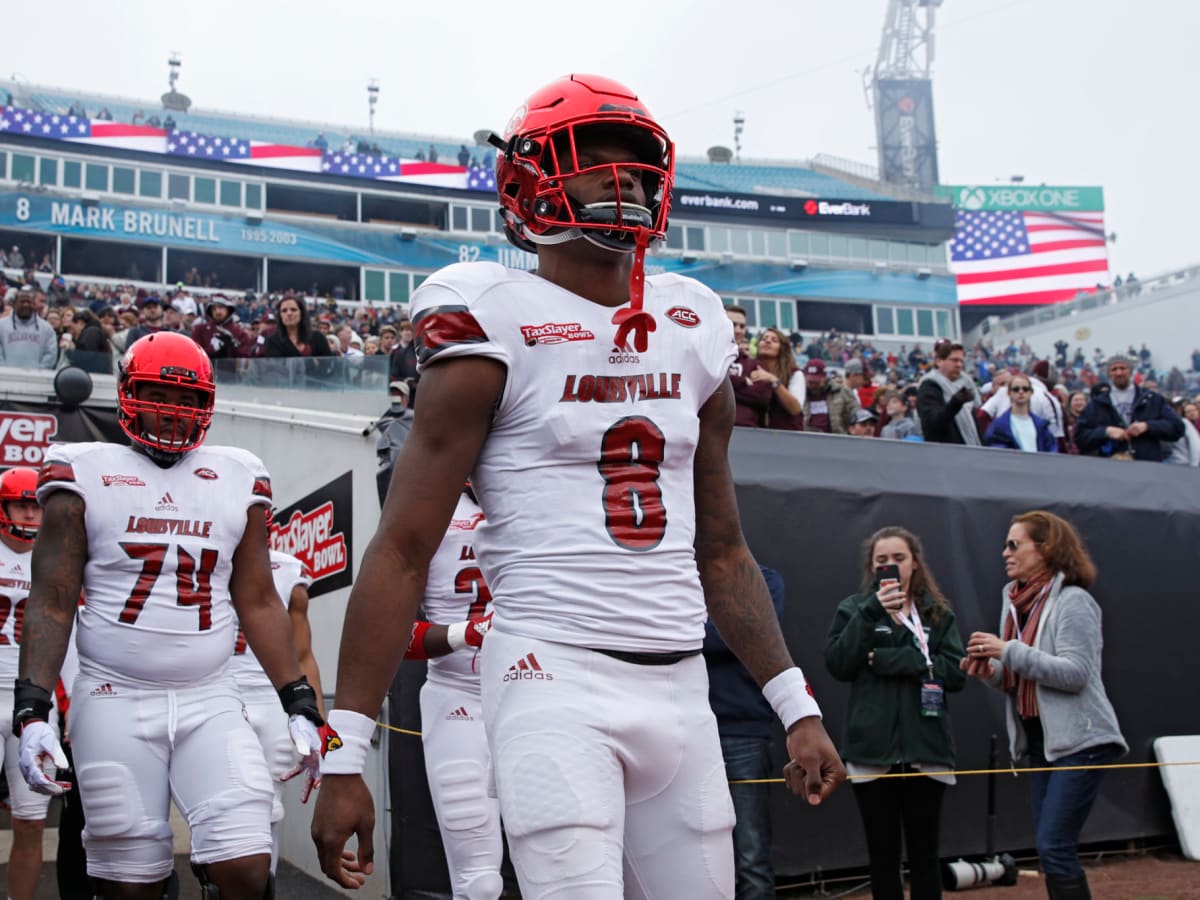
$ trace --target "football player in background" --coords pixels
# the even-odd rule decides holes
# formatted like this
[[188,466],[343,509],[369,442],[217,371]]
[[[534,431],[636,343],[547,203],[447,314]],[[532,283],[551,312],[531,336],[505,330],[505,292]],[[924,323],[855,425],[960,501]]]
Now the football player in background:
[[[240,626],[237,631],[230,671],[241,694],[248,719],[257,736],[271,775],[274,791],[271,820],[273,841],[271,867],[273,874],[277,868],[279,824],[285,815],[282,797],[285,782],[296,774],[295,749],[288,729],[288,717],[281,708],[276,691],[247,641]],[[319,709],[323,712],[322,691],[318,666],[312,652],[312,636],[308,616],[308,590],[313,580],[304,563],[291,555],[270,548],[269,555],[275,592],[286,608],[301,670],[314,690]],[[302,803],[306,803],[316,782],[310,777],[303,788]],[[268,534],[272,523],[269,510],[266,515]]]
[[[7,469],[0,477],[0,695],[11,704],[13,685],[17,677],[23,617],[30,586],[32,567],[32,548],[43,516],[36,500],[37,470],[25,467]],[[2,724],[4,767],[12,816],[12,844],[8,864],[8,896],[13,900],[30,900],[34,897],[43,862],[43,833],[50,797],[31,790],[20,774],[18,738],[12,731],[10,722]]]
[[476,557],[475,538],[484,517],[469,486],[463,490],[440,547],[431,561],[422,604],[427,621],[416,621],[405,658],[429,660],[426,681],[420,692],[421,730],[427,779],[440,830],[455,900],[496,900],[504,889],[500,869],[503,853],[498,801],[489,792],[491,760],[484,728],[478,665],[479,649],[491,623],[491,601]]
[[724,898],[733,896],[732,809],[701,651],[706,613],[761,687],[788,731],[788,785],[812,804],[822,803],[846,776],[805,680],[784,642],[763,578],[742,537],[727,455],[735,410],[727,372],[737,350],[720,298],[696,281],[670,273],[645,277],[643,260],[650,241],[665,238],[674,166],[674,146],[634,92],[606,78],[575,75],[555,82],[533,95],[509,121],[496,167],[499,196],[510,241],[539,257],[534,273],[485,263],[451,265],[430,277],[411,298],[422,370],[422,400],[347,608],[331,724],[342,740],[326,752],[312,831],[325,873],[345,887],[361,886],[363,874],[347,870],[341,852],[352,834],[364,873],[372,869],[374,806],[361,774],[375,718],[402,654],[430,562],[469,475],[485,515],[478,557],[496,609],[481,661],[482,702],[501,812],[523,898]]
[[228,669],[237,618],[280,697],[296,749],[315,778],[321,720],[313,687],[302,677],[286,611],[273,590],[262,509],[271,499],[268,474],[256,456],[238,448],[202,446],[213,412],[215,389],[209,359],[188,336],[158,331],[133,343],[122,359],[118,381],[118,418],[133,445],[82,443],[50,446],[38,480],[44,522],[33,555],[33,579],[24,621],[19,677],[15,690],[13,727],[20,735],[21,771],[34,790],[53,794],[63,790],[54,773],[66,760],[49,724],[50,695],[64,658],[82,586],[88,601],[79,611],[76,639],[80,669],[72,696],[71,738],[86,820],[84,833],[88,870],[101,896],[157,900],[172,869],[172,835],[167,816],[172,797],[191,827],[191,860],[200,882],[227,900],[260,900],[270,893],[272,787],[263,755]]

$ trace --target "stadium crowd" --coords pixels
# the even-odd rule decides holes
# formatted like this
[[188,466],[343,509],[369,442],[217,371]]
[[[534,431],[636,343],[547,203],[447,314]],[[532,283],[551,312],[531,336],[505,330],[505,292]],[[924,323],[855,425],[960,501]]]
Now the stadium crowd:
[[[1093,399],[1111,391],[1110,369],[1115,360],[1128,362],[1131,387],[1142,394],[1160,396],[1173,424],[1159,439],[1164,460],[1200,466],[1200,348],[1192,354],[1190,368],[1158,368],[1146,343],[1117,352],[1058,343],[1052,355],[1041,357],[1024,341],[997,346],[987,339],[961,350],[961,385],[972,389],[958,401],[936,395],[940,352],[959,347],[949,341],[877,348],[868,337],[834,331],[808,333],[736,328],[742,351],[734,378],[740,426],[815,431],[863,437],[961,443],[1047,451],[1036,439],[1040,419],[1053,437],[1053,452],[1125,457],[1123,441],[1082,442],[1077,439],[1078,422]],[[0,257],[8,272],[0,317],[0,364],[11,367],[55,368],[73,364],[91,372],[112,373],[125,348],[142,335],[160,330],[187,333],[212,357],[223,380],[381,389],[398,380],[408,383],[415,404],[418,377],[412,326],[402,305],[347,304],[335,296],[311,296],[291,290],[272,293],[203,293],[182,282],[170,287],[71,281],[28,264],[16,245]],[[975,426],[949,438],[935,420],[938,411],[956,416],[963,405]],[[1029,418],[1012,408],[1007,384],[1017,374],[1030,384]],[[316,359],[278,369],[248,361],[287,357]],[[302,314],[284,325],[279,315],[294,309]],[[744,322],[744,313],[733,307],[730,318]]]

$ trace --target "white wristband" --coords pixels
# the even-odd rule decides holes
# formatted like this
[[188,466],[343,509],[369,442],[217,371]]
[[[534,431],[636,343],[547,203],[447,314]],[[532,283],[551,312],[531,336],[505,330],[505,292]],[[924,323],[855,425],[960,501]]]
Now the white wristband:
[[334,709],[328,715],[328,725],[336,734],[340,744],[327,747],[321,761],[321,774],[361,774],[364,768],[367,752],[376,724],[371,718],[350,710]]
[[800,668],[792,667],[778,674],[763,686],[762,693],[775,711],[786,730],[801,719],[812,716],[821,717],[821,711]]
[[451,624],[447,628],[446,639],[448,644],[453,651],[461,650],[467,646],[466,635],[468,624],[465,620]]

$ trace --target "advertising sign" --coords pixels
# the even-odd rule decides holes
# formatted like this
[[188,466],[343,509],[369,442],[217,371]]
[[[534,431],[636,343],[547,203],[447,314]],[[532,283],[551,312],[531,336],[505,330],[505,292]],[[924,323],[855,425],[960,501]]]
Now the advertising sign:
[[931,81],[924,79],[882,79],[875,82],[875,104],[880,173],[884,181],[907,185],[930,192],[938,182],[938,168]]
[[289,506],[275,511],[270,533],[270,542],[273,549],[295,556],[305,564],[314,579],[308,593],[314,597],[351,584],[352,534],[352,471],[347,471]]

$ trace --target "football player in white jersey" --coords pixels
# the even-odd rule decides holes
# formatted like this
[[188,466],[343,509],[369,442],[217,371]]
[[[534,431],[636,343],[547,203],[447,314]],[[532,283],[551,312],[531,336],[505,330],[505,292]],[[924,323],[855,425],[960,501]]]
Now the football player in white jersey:
[[[295,766],[295,753],[288,727],[288,717],[282,710],[274,688],[239,627],[237,631],[230,670],[241,694],[248,719],[257,736],[272,777],[274,793],[271,821],[273,842],[271,872],[276,870],[278,858],[278,829],[284,815],[282,796],[285,782]],[[308,619],[309,587],[313,580],[303,562],[292,555],[271,549],[269,553],[275,591],[287,610],[301,670],[313,688],[322,712],[320,675],[312,650],[311,628]],[[314,783],[310,780],[303,788],[302,802],[307,802]],[[270,529],[270,516],[268,512],[267,521]]]
[[411,301],[422,368],[422,400],[348,606],[339,659],[337,700],[329,721],[341,741],[328,747],[312,830],[325,873],[347,887],[360,883],[340,856],[346,840],[356,833],[359,865],[371,866],[372,799],[360,775],[375,715],[402,654],[429,564],[468,473],[487,518],[481,528],[479,562],[496,610],[480,661],[483,708],[501,812],[523,898],[724,898],[733,896],[732,809],[701,650],[706,612],[761,686],[788,731],[788,785],[817,805],[846,777],[808,686],[785,645],[763,578],[742,537],[727,455],[735,408],[727,371],[736,351],[720,298],[697,281],[672,274],[643,277],[648,242],[665,237],[674,164],[672,143],[635,94],[607,78],[571,75],[539,91],[513,116],[499,145],[496,185],[511,241],[538,254],[537,272],[513,271],[491,263],[453,264],[425,281]]
[[[12,702],[12,686],[17,678],[22,622],[31,580],[31,552],[41,521],[41,510],[36,501],[37,470],[18,466],[0,474],[0,701]],[[20,774],[18,739],[12,732],[10,721],[0,725],[4,767],[12,816],[13,841],[8,863],[8,895],[13,900],[32,900],[43,863],[42,838],[50,797],[31,790]]]
[[490,626],[492,612],[489,592],[479,567],[475,539],[484,517],[469,486],[464,489],[439,548],[431,561],[422,604],[427,621],[416,622],[405,658],[429,660],[426,681],[420,692],[421,730],[427,779],[441,834],[455,900],[496,900],[504,888],[500,872],[503,850],[498,801],[489,795],[491,761],[484,729],[478,665],[479,649]]
[[173,798],[191,827],[191,860],[207,896],[256,900],[270,895],[272,779],[228,668],[235,635],[235,614],[283,703],[296,749],[312,770],[318,756],[320,718],[314,691],[302,676],[287,616],[272,583],[262,507],[271,503],[269,477],[258,458],[237,448],[202,446],[213,412],[215,389],[208,357],[187,336],[161,331],[131,344],[120,364],[117,416],[133,447],[104,443],[53,445],[38,476],[43,522],[33,553],[33,581],[25,613],[13,722],[20,735],[21,770],[34,790],[57,794],[54,766],[63,762],[61,747],[47,724],[50,694],[64,657],[82,586],[88,602],[79,609],[76,636],[80,670],[72,696],[71,733],[75,766],[86,818],[84,836],[88,868],[100,896],[158,900],[173,863],[168,807]]

